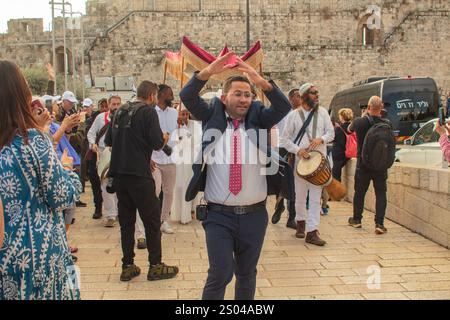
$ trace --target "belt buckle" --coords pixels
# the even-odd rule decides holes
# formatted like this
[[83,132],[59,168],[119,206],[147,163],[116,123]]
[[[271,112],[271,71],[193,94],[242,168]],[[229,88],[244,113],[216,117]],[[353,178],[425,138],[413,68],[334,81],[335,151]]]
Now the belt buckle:
[[236,206],[238,207],[234,207],[233,210],[235,214],[240,215],[246,214],[246,208],[241,206]]

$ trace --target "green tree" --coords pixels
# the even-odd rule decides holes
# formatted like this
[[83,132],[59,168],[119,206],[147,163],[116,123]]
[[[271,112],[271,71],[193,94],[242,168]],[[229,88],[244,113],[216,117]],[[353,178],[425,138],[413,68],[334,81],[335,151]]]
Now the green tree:
[[26,68],[22,70],[26,79],[31,90],[33,95],[43,95],[45,94],[47,89],[48,79],[47,73],[45,69],[35,68]]

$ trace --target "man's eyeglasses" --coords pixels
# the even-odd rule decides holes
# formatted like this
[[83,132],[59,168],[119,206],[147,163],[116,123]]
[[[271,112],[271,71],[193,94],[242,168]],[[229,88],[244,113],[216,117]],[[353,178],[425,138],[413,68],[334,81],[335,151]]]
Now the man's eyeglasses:
[[236,91],[232,93],[233,96],[239,98],[243,97],[247,99],[251,99],[253,98],[253,94],[252,92],[248,92]]
[[310,91],[309,94],[318,95],[319,92],[317,91]]

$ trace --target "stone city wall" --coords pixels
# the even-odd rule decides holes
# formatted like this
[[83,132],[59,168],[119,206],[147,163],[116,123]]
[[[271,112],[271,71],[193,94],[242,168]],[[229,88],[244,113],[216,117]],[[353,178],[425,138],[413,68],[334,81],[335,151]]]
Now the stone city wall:
[[[398,1],[378,0],[353,1],[281,0],[277,1],[261,0],[250,0],[251,42],[261,40],[265,55],[263,71],[275,79],[285,92],[304,81],[314,82],[319,88],[323,105],[327,107],[336,91],[349,86],[354,82],[376,75],[398,75],[429,76],[434,78],[443,93],[450,91],[450,75],[448,71],[450,63],[450,4],[444,0],[428,1],[410,0]],[[92,78],[108,76],[134,76],[136,82],[146,79],[161,82],[163,78],[163,55],[166,50],[179,51],[182,36],[186,35],[195,43],[216,54],[227,44],[241,55],[245,52],[245,1],[234,0],[144,1],[114,1],[87,1],[87,15],[82,19],[85,29],[86,75],[92,74]],[[0,57],[14,60],[22,66],[42,65],[51,59],[51,35],[47,32],[40,35],[25,35],[17,33],[0,35]],[[373,45],[362,46],[362,27],[368,5],[378,5],[381,9],[380,30],[376,32]],[[169,83],[178,91],[179,84],[169,78]],[[78,70],[81,62],[80,54],[75,54]],[[58,33],[57,47],[62,47],[61,37]],[[81,48],[77,39],[75,52],[80,52]]]

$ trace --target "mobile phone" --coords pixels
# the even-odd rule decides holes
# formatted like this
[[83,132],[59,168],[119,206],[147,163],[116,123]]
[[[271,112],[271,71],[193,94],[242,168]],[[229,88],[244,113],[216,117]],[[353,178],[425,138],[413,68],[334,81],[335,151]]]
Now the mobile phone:
[[439,124],[440,126],[444,126],[445,124],[445,112],[444,107],[440,107],[439,110]]
[[46,100],[45,103],[45,105],[50,114],[54,113],[53,112],[53,107],[52,100]]

